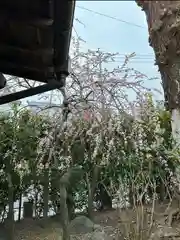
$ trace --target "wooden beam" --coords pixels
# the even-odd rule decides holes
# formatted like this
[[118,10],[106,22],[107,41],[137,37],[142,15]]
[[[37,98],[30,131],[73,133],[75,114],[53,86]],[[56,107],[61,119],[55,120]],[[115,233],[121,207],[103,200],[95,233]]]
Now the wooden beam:
[[54,51],[52,48],[48,49],[29,50],[29,49],[22,48],[18,48],[13,46],[5,45],[1,44],[0,47],[0,59],[3,59],[3,61],[14,62],[17,64],[23,65],[27,65],[29,67],[35,67],[40,69],[44,69],[45,67],[49,67],[53,65],[53,57]]
[[11,18],[8,18],[8,13],[5,12],[0,9],[0,20],[1,24],[2,22],[11,23],[9,22],[16,23],[18,25],[31,26],[39,28],[44,28],[51,27],[53,24],[53,19],[49,18],[39,18],[26,15],[27,16],[20,16],[19,14],[15,15],[16,14],[11,15]]
[[[60,0],[62,1],[56,0],[53,1],[54,19],[54,51],[55,49],[54,58],[54,66],[57,67],[62,66],[66,66],[65,62],[69,61],[68,60],[71,36],[73,24],[75,5],[75,1],[71,0],[72,1]],[[60,14],[59,9],[61,9],[62,14]],[[69,69],[64,69],[65,72],[69,71],[67,70]]]
[[15,76],[29,79],[34,80],[35,80],[46,83],[48,80],[53,79],[54,79],[54,68],[52,67],[45,68],[40,70],[37,68],[30,68],[26,66],[20,65],[10,62],[0,60],[0,72],[2,72],[2,73]]
[[1,0],[0,3],[0,9],[8,10],[9,14],[9,16],[15,12],[19,13],[22,16],[24,16],[28,14],[40,17],[51,17],[51,1],[49,0],[38,0],[34,1],[30,0]]
[[50,27],[38,28],[31,25],[26,25],[28,24],[21,22],[10,21],[6,22],[0,22],[0,32],[2,33],[0,39],[0,45],[6,45],[4,44],[10,45],[15,47],[26,48],[30,49],[31,50],[36,50],[40,48],[52,48],[53,44],[53,27]]
[[[16,24],[22,25],[27,25],[34,26],[39,28],[43,27],[41,28],[52,26],[53,22],[53,19],[51,18],[46,18],[38,16],[34,16],[31,14],[27,14],[23,15],[18,13],[19,12],[14,11],[9,13],[9,9],[1,9],[0,7],[0,22],[12,22],[12,23],[16,22]],[[11,14],[10,16],[8,15]]]

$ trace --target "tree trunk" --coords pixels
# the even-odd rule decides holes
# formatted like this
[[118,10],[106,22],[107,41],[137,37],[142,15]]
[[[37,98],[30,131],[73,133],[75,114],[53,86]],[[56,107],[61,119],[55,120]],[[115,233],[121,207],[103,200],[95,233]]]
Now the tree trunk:
[[18,217],[18,221],[22,220],[21,219],[21,215],[22,201],[22,191],[20,190],[19,202],[19,206]]
[[44,220],[46,220],[48,216],[49,206],[49,169],[45,167],[44,172],[44,179],[43,194],[43,201],[44,205],[43,212],[43,216]]
[[51,200],[53,203],[54,208],[56,215],[60,215],[60,205],[59,200],[60,200],[58,195],[59,189],[59,172],[58,167],[55,168],[51,166],[51,172],[50,176],[51,176],[50,182],[51,180],[50,186],[51,184],[51,192],[50,194]]
[[137,205],[138,196],[138,192],[137,194],[135,187],[133,183],[133,180],[130,180],[129,185],[129,203],[131,208],[132,206],[132,208]]
[[74,218],[75,214],[75,205],[73,197],[72,190],[71,192],[68,188],[67,191],[67,200],[66,201],[68,210],[69,220],[72,220]]
[[14,238],[14,191],[12,181],[12,177],[10,173],[8,173],[8,205],[9,209],[8,213],[7,226],[8,232],[7,230],[8,240],[13,240]]
[[38,218],[38,206],[37,208],[38,204],[38,199],[39,193],[36,186],[38,185],[36,183],[34,188],[35,196],[34,206],[35,218]]
[[91,219],[93,219],[93,198],[92,194],[91,185],[89,181],[89,178],[87,182],[88,194],[88,217]]
[[179,94],[180,90],[179,86],[180,82],[180,71],[179,73],[180,65],[180,46],[179,41],[180,31],[180,25],[179,23],[180,17],[178,13],[180,9],[180,1],[143,1],[136,1],[142,8],[146,15],[149,31],[149,44],[154,50],[156,58],[156,63],[158,66],[162,77],[165,99],[167,101],[168,107],[171,111],[179,109]]
[[[142,7],[146,15],[149,29],[149,41],[150,45],[154,50],[156,58],[156,64],[158,65],[162,78],[164,93],[166,102],[166,106],[171,112],[171,118],[172,134],[175,141],[179,146],[180,142],[180,45],[179,41],[180,35],[180,17],[179,13],[180,9],[180,1],[148,1],[136,0],[137,4]],[[178,171],[178,176],[180,176],[179,169]]]
[[134,194],[133,190],[132,185],[129,185],[129,203],[132,208],[134,205]]
[[69,219],[67,203],[66,200],[67,202],[67,195],[66,186],[63,184],[61,184],[60,189],[60,198],[61,214],[61,221],[63,232],[63,240],[69,240],[70,238],[68,230]]
[[166,191],[164,182],[160,181],[159,186],[159,199],[161,203],[164,202],[165,198],[165,192],[166,194],[165,190]]
[[93,206],[94,194],[98,178],[99,172],[98,166],[96,165],[95,164],[93,171],[92,178],[92,182],[89,181],[88,175],[86,175],[86,180],[88,188],[88,217],[93,220]]

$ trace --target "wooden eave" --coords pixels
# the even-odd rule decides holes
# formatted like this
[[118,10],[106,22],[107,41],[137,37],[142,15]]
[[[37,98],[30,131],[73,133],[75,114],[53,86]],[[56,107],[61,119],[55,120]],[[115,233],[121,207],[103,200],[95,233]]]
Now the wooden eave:
[[0,0],[0,72],[7,74],[43,82],[48,82],[53,79],[55,74],[57,75],[67,70],[66,64],[68,60],[68,56],[73,19],[75,5],[75,1],[61,0]]

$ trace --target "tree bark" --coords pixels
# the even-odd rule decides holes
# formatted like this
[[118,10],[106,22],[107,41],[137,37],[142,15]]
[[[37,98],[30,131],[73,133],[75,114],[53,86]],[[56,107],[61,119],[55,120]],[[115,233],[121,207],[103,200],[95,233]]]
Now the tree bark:
[[61,214],[61,221],[63,232],[63,240],[69,240],[70,238],[68,230],[69,219],[67,203],[66,200],[67,202],[67,195],[66,186],[63,184],[61,184],[60,189],[60,198]]
[[[158,65],[162,78],[165,99],[166,101],[166,107],[170,110],[171,114],[171,119],[172,135],[177,145],[180,145],[180,41],[179,43],[180,35],[180,1],[152,1],[136,0],[137,4],[142,8],[146,15],[149,31],[149,44],[154,50],[156,58],[156,64]],[[180,177],[180,169],[176,169],[177,176]]]
[[[50,179],[51,183],[51,191],[50,195],[51,197],[51,201],[53,202],[55,213],[56,211],[56,215],[60,215],[60,206],[58,193],[59,191],[59,172],[58,167],[54,168],[56,167],[51,166],[51,172],[50,177],[51,175],[51,181]],[[58,188],[58,192],[57,190]]]
[[69,220],[69,221],[73,219],[75,215],[75,205],[72,192],[71,189],[67,188],[67,199],[66,201],[68,210]]
[[137,200],[136,193],[135,193],[133,184],[130,180],[129,187],[129,201],[130,207],[134,207],[136,204]]
[[37,188],[37,184],[36,182],[34,187],[35,197],[34,206],[35,218],[38,218],[38,207],[37,209],[38,201],[38,197],[39,193]]
[[18,221],[22,220],[21,219],[21,215],[22,201],[22,191],[20,190],[21,191],[19,197],[19,206],[18,217]]
[[180,32],[180,22],[179,24],[180,17],[178,13],[180,9],[180,1],[135,1],[140,5],[144,11],[146,15],[149,31],[149,44],[153,49],[155,53],[156,59],[156,64],[158,65],[162,78],[165,97],[165,100],[167,100],[169,109],[171,110],[175,109],[180,108],[179,94],[180,92],[180,71],[179,73],[180,65],[180,46],[179,42]]
[[7,230],[8,240],[13,240],[14,238],[14,190],[12,182],[12,177],[10,173],[8,173],[8,205],[9,209],[8,213],[7,226],[8,232]]
[[43,212],[43,217],[45,221],[48,217],[49,205],[49,169],[45,167],[44,172],[44,179],[43,194],[43,201],[44,205]]
[[88,217],[93,220],[93,206],[94,194],[98,178],[99,172],[98,166],[96,165],[95,164],[93,171],[92,178],[92,182],[89,181],[88,175],[86,175],[86,180],[88,188]]

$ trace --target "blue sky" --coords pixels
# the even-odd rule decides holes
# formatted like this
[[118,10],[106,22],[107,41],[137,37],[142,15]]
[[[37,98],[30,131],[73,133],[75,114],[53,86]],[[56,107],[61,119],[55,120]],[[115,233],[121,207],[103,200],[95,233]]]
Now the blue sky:
[[[76,6],[75,17],[85,25],[85,27],[76,20],[74,22],[74,27],[79,36],[83,38],[86,42],[83,47],[86,49],[95,49],[99,48],[106,51],[111,52],[119,52],[122,54],[129,54],[133,52],[137,53],[137,58],[131,62],[131,66],[140,71],[146,74],[150,77],[157,77],[160,79],[153,81],[149,81],[145,82],[145,86],[151,88],[155,88],[161,90],[160,77],[156,67],[154,65],[154,54],[152,49],[149,45],[148,40],[148,33],[146,19],[144,14],[134,1],[77,1]],[[78,7],[82,7],[117,18],[121,20],[126,21],[133,24],[127,24],[120,21],[111,19],[88,11]],[[162,98],[162,96],[157,96],[157,98]],[[116,62],[116,65],[121,63]]]
[[[146,81],[145,86],[151,89],[155,88],[162,91],[160,81],[160,77],[156,67],[154,65],[154,54],[153,49],[149,46],[148,39],[148,32],[146,20],[145,15],[141,10],[136,4],[135,1],[77,1],[75,13],[74,28],[80,37],[87,42],[82,45],[84,50],[91,49],[95,50],[98,48],[105,51],[110,52],[118,52],[121,54],[128,54],[135,52],[138,56],[131,62],[130,66],[143,73],[147,75],[149,78],[158,77],[158,79],[151,81]],[[91,12],[80,8],[81,7],[117,18],[121,21],[116,20],[97,14]],[[109,67],[115,67],[123,62],[123,57],[115,63],[109,63]],[[24,99],[27,100],[40,100],[39,96],[35,96]],[[156,94],[155,99],[163,99],[163,95]],[[84,24],[80,24],[76,19],[77,19]],[[45,94],[46,96],[51,94],[50,92]],[[129,24],[122,22],[123,21],[129,22]],[[76,35],[75,31],[73,31],[73,35]]]

